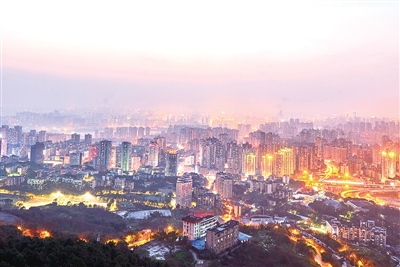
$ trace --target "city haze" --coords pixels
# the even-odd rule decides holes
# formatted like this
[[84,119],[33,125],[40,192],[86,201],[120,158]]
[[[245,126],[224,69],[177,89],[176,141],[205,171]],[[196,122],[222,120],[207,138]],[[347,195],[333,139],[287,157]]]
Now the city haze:
[[2,4],[3,112],[23,110],[46,111],[57,109],[95,108],[100,107],[114,108],[155,109],[171,112],[232,113],[239,111],[274,117],[281,109],[286,114],[299,117],[320,114],[341,114],[357,112],[360,116],[372,116],[398,118],[399,108],[399,10],[397,2],[321,2],[291,2],[267,4],[258,2],[246,5],[235,2],[202,2],[202,5],[184,2],[172,2],[132,3],[123,1],[113,5],[74,2],[64,5],[52,2],[19,3],[9,2]]

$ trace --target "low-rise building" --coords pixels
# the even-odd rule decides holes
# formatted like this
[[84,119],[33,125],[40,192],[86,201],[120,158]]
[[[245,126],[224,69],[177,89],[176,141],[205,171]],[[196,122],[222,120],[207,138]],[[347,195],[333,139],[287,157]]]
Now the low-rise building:
[[239,222],[234,220],[230,220],[224,224],[217,226],[206,231],[206,248],[209,249],[215,253],[218,254],[228,249],[233,247],[238,244],[239,230]]
[[371,242],[378,246],[386,247],[386,228],[380,227],[375,226],[375,222],[370,220],[366,221],[360,221],[360,226],[352,225],[347,225],[343,224],[335,219],[334,220],[328,221],[326,223],[327,232],[334,237],[350,241],[361,242],[367,243]]
[[187,236],[189,240],[195,240],[203,237],[206,235],[206,231],[211,228],[215,227],[217,224],[217,219],[213,216],[211,215],[203,217],[199,217],[191,215],[189,215],[183,218],[182,217],[183,225],[183,236]]
[[196,203],[197,205],[201,205],[210,207],[214,207],[216,205],[217,201],[217,195],[213,193],[209,192],[210,193],[206,193],[203,195],[201,195],[197,198]]
[[42,190],[43,188],[43,186],[46,181],[46,179],[44,178],[31,178],[27,179],[27,184],[39,190]]

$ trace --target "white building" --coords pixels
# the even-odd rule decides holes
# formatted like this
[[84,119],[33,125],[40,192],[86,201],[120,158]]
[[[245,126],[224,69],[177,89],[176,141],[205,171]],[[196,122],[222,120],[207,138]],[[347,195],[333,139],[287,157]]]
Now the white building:
[[216,226],[217,224],[217,220],[214,215],[213,217],[212,215],[206,216],[201,218],[196,216],[189,215],[183,218],[182,217],[183,225],[183,236],[187,236],[189,240],[195,240],[203,237],[206,235],[206,231]]

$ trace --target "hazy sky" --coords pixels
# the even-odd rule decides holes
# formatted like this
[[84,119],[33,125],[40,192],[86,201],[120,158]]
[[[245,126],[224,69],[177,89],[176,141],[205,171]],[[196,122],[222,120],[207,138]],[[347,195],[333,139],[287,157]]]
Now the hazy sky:
[[399,109],[399,2],[361,1],[269,1],[274,3],[251,1],[112,1],[105,2],[90,1],[1,1],[3,85],[3,105],[5,109],[23,110],[30,109],[50,110],[67,108],[118,107],[145,109],[167,109],[172,112],[220,112],[224,110],[226,114],[241,111],[275,116],[282,108],[284,114],[342,114],[355,111],[360,115],[398,117]]

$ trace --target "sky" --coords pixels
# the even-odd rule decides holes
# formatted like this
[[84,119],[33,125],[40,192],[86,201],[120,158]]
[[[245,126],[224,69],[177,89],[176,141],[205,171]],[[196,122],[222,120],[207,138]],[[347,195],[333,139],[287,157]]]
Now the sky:
[[276,115],[281,109],[285,115],[301,117],[318,114],[341,114],[357,112],[361,116],[399,118],[399,1],[245,1],[92,1],[0,1],[2,57],[2,102],[4,111],[44,111],[87,108],[127,108],[153,110],[181,113],[185,112],[239,114],[246,113],[268,117]]

